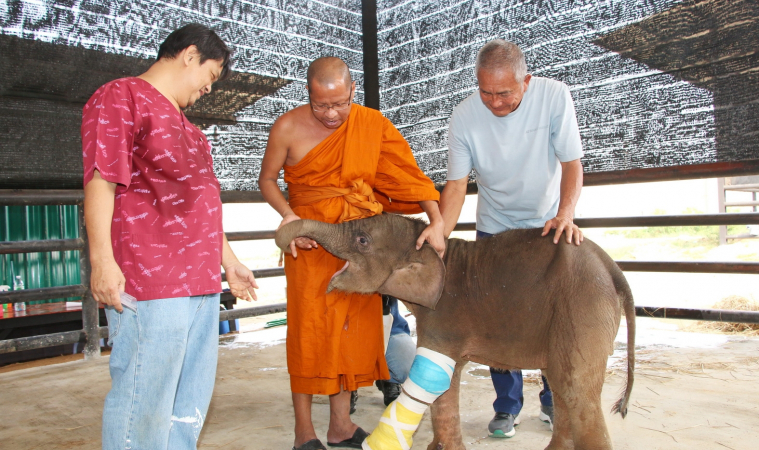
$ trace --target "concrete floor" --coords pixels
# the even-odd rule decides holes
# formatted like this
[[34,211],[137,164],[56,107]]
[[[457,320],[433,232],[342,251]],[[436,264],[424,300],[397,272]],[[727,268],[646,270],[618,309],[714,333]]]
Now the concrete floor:
[[[651,346],[641,348],[629,417],[609,416],[607,420],[616,449],[653,449],[745,450],[759,448],[759,338],[732,337],[712,348],[682,348]],[[285,360],[284,327],[244,334],[235,341],[224,339],[220,348],[219,368],[213,400],[199,444],[199,449],[289,449],[292,445],[293,418]],[[98,449],[103,399],[110,386],[107,356],[95,362],[76,361],[0,372],[0,448],[9,450],[56,449]],[[527,382],[525,390],[526,406],[515,438],[499,440],[486,437],[486,426],[492,415],[493,390],[485,367],[470,364],[462,377],[462,428],[465,441],[469,449],[543,449],[550,441],[550,430],[537,418],[539,385]],[[374,428],[383,409],[381,395],[375,388],[362,388],[354,421],[369,431]],[[608,411],[622,388],[621,366],[611,365],[603,395],[604,409]],[[325,442],[329,406],[326,397],[317,397],[312,412],[319,437]],[[427,415],[415,438],[414,450],[425,449],[431,438],[431,426]]]

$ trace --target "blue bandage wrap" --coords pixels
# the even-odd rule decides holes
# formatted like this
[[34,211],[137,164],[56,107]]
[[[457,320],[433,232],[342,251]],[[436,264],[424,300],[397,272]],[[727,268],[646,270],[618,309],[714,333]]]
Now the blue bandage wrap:
[[403,389],[411,396],[425,403],[431,403],[449,389],[455,361],[444,355],[426,348],[421,347],[417,349],[417,354],[410,370],[409,377],[403,385]]
[[450,377],[444,369],[429,359],[421,355],[417,355],[410,370],[409,376],[415,384],[431,394],[442,395],[450,386]]

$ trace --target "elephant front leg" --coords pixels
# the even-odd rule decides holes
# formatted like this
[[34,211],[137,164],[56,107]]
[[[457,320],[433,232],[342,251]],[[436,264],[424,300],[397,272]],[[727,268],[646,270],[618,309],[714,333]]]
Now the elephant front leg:
[[[383,414],[377,427],[362,443],[362,450],[410,450],[413,442],[413,436],[428,406],[436,400],[449,389],[456,364],[454,360],[444,354],[419,346],[407,380],[403,383],[401,395],[389,405]],[[456,384],[458,387],[458,376]]]
[[461,432],[459,408],[460,377],[463,368],[467,362],[458,362],[452,375],[450,388],[431,405],[431,414],[434,436],[433,440],[428,447],[428,450],[465,450]]

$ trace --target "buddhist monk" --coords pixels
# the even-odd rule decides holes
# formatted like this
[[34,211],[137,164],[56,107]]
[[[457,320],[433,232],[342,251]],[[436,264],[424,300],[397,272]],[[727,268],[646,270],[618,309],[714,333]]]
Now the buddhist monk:
[[[295,220],[308,219],[337,223],[372,216],[386,211],[407,213],[426,212],[430,223],[417,242],[418,249],[427,241],[441,256],[445,249],[442,218],[438,208],[439,195],[430,179],[419,169],[408,144],[396,128],[378,111],[352,103],[356,90],[346,63],[336,57],[323,57],[312,62],[307,73],[308,104],[295,108],[279,117],[271,129],[258,183],[264,198],[283,218],[280,227]],[[326,292],[330,277],[345,265],[308,238],[298,238],[290,244],[291,254],[285,257],[288,313],[287,357],[295,416],[294,450],[313,450],[326,448],[317,437],[310,417],[313,394],[330,396],[330,416],[326,442],[331,446],[359,448],[367,433],[351,421],[349,414],[350,392],[379,379],[390,379],[384,355],[381,299],[378,294],[369,295]],[[289,194],[289,204],[279,189],[277,179],[282,167]]]

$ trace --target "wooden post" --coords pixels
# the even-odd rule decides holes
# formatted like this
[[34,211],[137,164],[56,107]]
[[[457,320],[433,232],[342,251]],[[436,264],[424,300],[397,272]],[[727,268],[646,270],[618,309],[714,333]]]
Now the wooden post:
[[86,342],[84,348],[84,354],[85,360],[97,358],[101,356],[100,350],[99,321],[99,312],[98,305],[91,293],[90,284],[91,269],[89,255],[89,244],[86,229],[84,215],[84,207],[83,203],[79,203],[78,208],[79,230],[79,237],[84,240],[84,247],[80,252],[80,264],[81,284],[86,288],[82,297],[82,312],[83,330],[86,336]]
[[[718,178],[718,213],[726,213],[725,200],[725,178]],[[726,235],[727,237],[727,225],[719,226],[719,245],[725,245],[727,242]]]
[[362,0],[362,34],[363,56],[363,70],[364,106],[379,110],[380,106],[379,65],[378,48],[378,31],[377,4],[376,0]]

